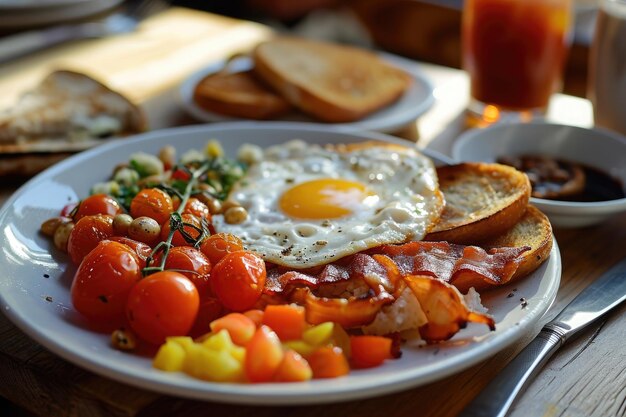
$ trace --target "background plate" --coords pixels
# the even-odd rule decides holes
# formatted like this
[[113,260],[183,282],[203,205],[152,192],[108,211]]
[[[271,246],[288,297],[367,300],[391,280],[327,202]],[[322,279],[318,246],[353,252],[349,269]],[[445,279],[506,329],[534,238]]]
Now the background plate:
[[[404,127],[415,120],[434,104],[433,87],[429,80],[425,77],[416,62],[395,55],[384,53],[379,53],[380,57],[390,64],[406,71],[413,79],[412,85],[398,101],[360,120],[349,123],[327,123],[333,126],[350,127],[355,129],[385,132],[392,132]],[[179,92],[180,98],[183,106],[190,115],[198,120],[206,122],[228,121],[243,120],[206,111],[197,105],[193,99],[193,91],[198,82],[206,76],[222,69],[226,61],[218,61],[195,73],[182,83]],[[230,64],[232,72],[244,71],[253,67],[250,57],[235,58]],[[294,112],[275,120],[283,121],[316,122],[318,121],[302,113]]]
[[[150,359],[111,349],[109,334],[100,334],[90,330],[71,304],[69,290],[75,269],[66,256],[53,249],[52,242],[38,233],[39,225],[48,218],[57,215],[64,205],[87,195],[92,183],[107,179],[118,162],[127,161],[130,153],[141,151],[155,153],[166,144],[173,144],[181,152],[192,148],[202,149],[209,137],[221,140],[226,152],[232,156],[240,144],[250,142],[266,146],[297,138],[313,143],[355,142],[374,139],[407,145],[409,142],[380,134],[343,131],[320,125],[244,122],[189,127],[150,132],[125,141],[107,144],[71,157],[35,177],[16,192],[0,211],[0,264],[3,270],[0,280],[0,304],[6,316],[28,335],[56,354],[77,365],[113,379],[142,388],[177,396],[242,404],[297,404],[331,402],[379,395],[430,382],[460,371],[490,356],[513,342],[545,313],[555,298],[559,283],[561,268],[559,252],[555,244],[548,261],[529,277],[515,284],[515,297],[506,297],[514,288],[504,287],[484,294],[483,301],[497,321],[497,331],[491,332],[484,326],[471,324],[446,343],[423,348],[403,346],[403,357],[373,369],[354,371],[344,378],[287,384],[216,384],[193,379],[182,374],[161,372],[152,368]],[[446,163],[447,159],[428,152],[434,159]],[[519,300],[523,296],[529,305],[522,309]]]

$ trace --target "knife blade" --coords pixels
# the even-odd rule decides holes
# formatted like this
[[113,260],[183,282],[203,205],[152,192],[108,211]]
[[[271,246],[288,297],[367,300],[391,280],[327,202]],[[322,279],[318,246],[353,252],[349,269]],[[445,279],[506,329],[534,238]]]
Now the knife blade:
[[507,365],[457,417],[504,417],[517,397],[551,357],[560,347],[583,329],[626,300],[626,259],[623,259],[588,286],[551,321],[544,326],[536,338],[527,346]]

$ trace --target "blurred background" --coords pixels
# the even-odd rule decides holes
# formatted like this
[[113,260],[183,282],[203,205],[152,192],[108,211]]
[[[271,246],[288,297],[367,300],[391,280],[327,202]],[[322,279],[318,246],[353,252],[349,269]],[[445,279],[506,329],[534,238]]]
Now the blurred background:
[[[169,0],[172,4],[260,22],[282,31],[319,39],[325,39],[377,48],[418,60],[460,69],[461,52],[460,37],[462,0],[235,0]],[[598,0],[574,0],[575,14],[575,28],[572,34],[572,44],[566,66],[563,93],[585,98],[589,47],[592,39]]]

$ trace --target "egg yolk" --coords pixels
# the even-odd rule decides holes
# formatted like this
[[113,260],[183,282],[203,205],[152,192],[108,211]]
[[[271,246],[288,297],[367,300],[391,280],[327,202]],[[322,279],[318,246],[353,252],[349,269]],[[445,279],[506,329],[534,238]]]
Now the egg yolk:
[[279,205],[282,211],[291,217],[306,219],[327,219],[343,217],[352,213],[365,205],[371,200],[377,200],[376,195],[369,190],[362,184],[348,180],[325,178],[304,182],[297,185],[284,192],[280,198]]

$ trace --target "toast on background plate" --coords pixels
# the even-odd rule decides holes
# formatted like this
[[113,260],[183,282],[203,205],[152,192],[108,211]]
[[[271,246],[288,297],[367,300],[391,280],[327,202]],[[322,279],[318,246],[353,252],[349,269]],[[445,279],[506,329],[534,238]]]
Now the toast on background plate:
[[195,102],[204,109],[211,112],[236,117],[260,120],[272,119],[287,113],[293,108],[284,98],[274,92],[257,79],[256,79],[251,70],[230,73],[226,71],[222,71],[208,75],[199,82],[194,89],[193,97]]
[[319,120],[327,122],[351,122],[362,118],[396,101],[411,85],[411,77],[404,71],[386,63],[374,53],[359,48],[298,38],[280,37],[259,44],[253,51],[254,72],[261,79],[270,85],[295,107]]
[[508,166],[492,163],[463,163],[455,165],[437,167],[439,186],[445,197],[446,205],[439,221],[424,239],[432,241],[447,241],[460,244],[476,244],[499,236],[515,225],[523,216],[529,201],[531,188],[528,178],[524,173]]
[[117,136],[123,136],[144,131],[146,127],[146,120],[141,110],[122,95],[112,90],[103,84],[85,74],[64,70],[59,70],[51,73],[30,91],[24,93],[14,105],[0,113],[0,152],[30,152],[29,144],[33,145],[37,151],[44,151],[38,143],[49,141],[59,147],[64,143],[74,144],[95,139]]

